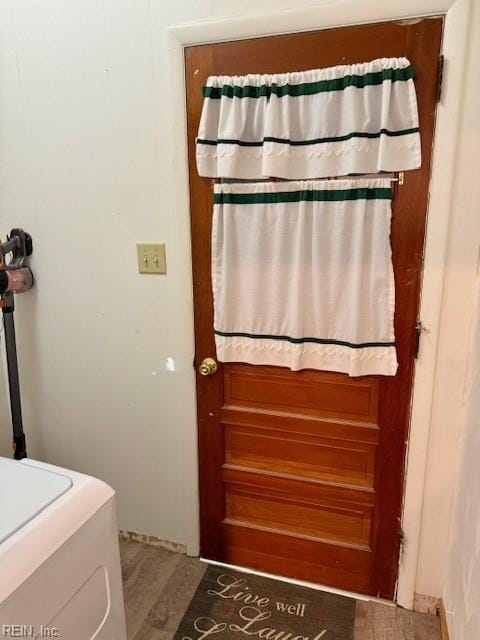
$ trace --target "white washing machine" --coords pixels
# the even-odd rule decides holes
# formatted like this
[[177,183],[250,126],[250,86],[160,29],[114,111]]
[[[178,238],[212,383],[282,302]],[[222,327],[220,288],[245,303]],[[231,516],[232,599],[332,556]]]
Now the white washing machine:
[[17,461],[0,458],[0,638],[17,637],[57,637],[66,640],[126,640],[126,636],[114,491],[106,484],[96,479],[74,472],[28,459]]

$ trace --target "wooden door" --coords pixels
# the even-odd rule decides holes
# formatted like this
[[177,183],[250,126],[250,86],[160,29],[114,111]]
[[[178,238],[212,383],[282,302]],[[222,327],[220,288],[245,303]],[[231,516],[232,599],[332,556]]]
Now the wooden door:
[[375,376],[352,378],[342,374],[309,370],[295,372],[282,368],[236,364],[219,365],[217,374],[207,377],[197,375],[201,523],[201,554],[207,558],[393,599],[398,567],[405,455],[408,432],[418,306],[436,100],[438,65],[443,19],[431,18],[418,21],[394,22],[190,47],[185,50],[196,344],[195,365],[215,353],[210,262],[211,256],[210,238],[213,200],[211,180],[197,176],[194,143],[202,106],[202,87],[209,75],[240,75],[250,73],[276,73],[367,61],[382,57],[408,57],[417,71],[416,85],[419,107],[422,154],[422,169],[406,172],[404,185],[395,187],[391,236],[396,287],[395,328],[399,367],[396,377]]

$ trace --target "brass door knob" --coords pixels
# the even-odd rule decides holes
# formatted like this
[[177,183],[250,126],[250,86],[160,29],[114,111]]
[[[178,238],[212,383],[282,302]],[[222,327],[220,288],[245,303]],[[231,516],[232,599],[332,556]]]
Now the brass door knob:
[[217,370],[217,362],[213,358],[207,357],[201,363],[199,367],[199,373],[204,376],[213,375]]

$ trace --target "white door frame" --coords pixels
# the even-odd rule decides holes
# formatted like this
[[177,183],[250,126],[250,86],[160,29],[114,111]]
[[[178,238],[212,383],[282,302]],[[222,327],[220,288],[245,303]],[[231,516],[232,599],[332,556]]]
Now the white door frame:
[[[172,126],[168,146],[171,160],[169,178],[174,196],[172,204],[181,232],[184,255],[189,255],[189,198],[183,50],[185,46],[385,21],[445,15],[445,27],[443,49],[446,59],[444,91],[437,115],[423,277],[420,317],[425,330],[415,374],[403,514],[403,526],[406,542],[400,566],[397,594],[397,603],[412,609],[416,582],[431,420],[435,413],[436,393],[438,368],[441,364],[438,357],[438,342],[445,309],[444,287],[450,219],[461,214],[460,205],[453,196],[455,183],[463,168],[468,168],[468,159],[458,152],[459,126],[464,96],[463,72],[468,44],[469,23],[472,10],[470,0],[371,0],[367,2],[356,0],[327,0],[307,8],[177,25],[167,28],[165,60],[169,75],[169,96]],[[192,481],[190,501],[192,514],[187,550],[192,555],[198,553],[198,485]],[[195,446],[189,446],[192,468],[196,469]],[[196,425],[192,425],[192,441],[196,442]],[[468,353],[466,344],[462,356],[466,364]],[[442,340],[456,337],[442,332]],[[463,384],[463,380],[452,380],[452,386]],[[193,334],[193,305],[191,330]]]

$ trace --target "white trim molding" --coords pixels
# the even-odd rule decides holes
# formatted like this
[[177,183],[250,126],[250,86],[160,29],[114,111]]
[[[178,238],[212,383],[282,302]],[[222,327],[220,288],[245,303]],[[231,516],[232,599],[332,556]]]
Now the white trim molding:
[[[397,603],[407,608],[413,608],[416,586],[427,463],[432,416],[438,409],[439,398],[436,393],[438,345],[442,319],[445,315],[444,286],[450,223],[459,212],[461,203],[453,197],[456,177],[468,168],[469,158],[458,155],[459,124],[465,92],[463,73],[466,57],[471,6],[470,0],[399,0],[362,2],[358,0],[327,0],[305,8],[170,26],[167,30],[165,63],[170,75],[169,84],[172,113],[177,114],[173,121],[168,144],[171,161],[169,178],[175,197],[172,204],[181,235],[178,242],[189,243],[189,205],[183,48],[191,45],[378,22],[441,15],[445,15],[444,52],[446,58],[444,94],[438,110],[435,138],[420,316],[425,329],[415,375],[404,503],[403,526],[406,542],[400,568],[397,590]],[[191,539],[187,543],[187,551],[192,554],[198,552],[198,524],[192,520],[198,517],[198,488],[192,485],[190,500],[192,507]],[[190,442],[187,446],[192,464],[196,465],[194,446]],[[469,348],[461,344],[464,351],[458,355],[466,364]],[[463,385],[463,380],[452,380],[452,385]],[[196,431],[192,431],[192,441],[196,442]],[[466,320],[471,309],[465,308]],[[442,335],[442,340],[455,337]]]

